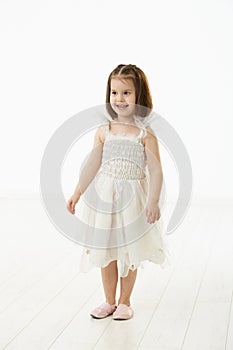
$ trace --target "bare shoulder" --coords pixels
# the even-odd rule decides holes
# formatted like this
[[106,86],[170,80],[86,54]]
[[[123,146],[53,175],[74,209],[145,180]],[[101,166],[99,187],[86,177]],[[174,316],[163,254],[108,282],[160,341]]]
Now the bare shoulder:
[[105,130],[104,126],[100,126],[98,129],[99,137],[101,142],[104,143],[105,139]]
[[157,142],[157,139],[153,129],[149,126],[146,127],[146,131],[147,131],[145,136],[143,137],[142,141],[144,145],[144,147],[147,143],[156,142]]
[[151,155],[154,155],[155,157],[159,162],[161,164],[160,154],[159,150],[159,146],[157,138],[154,131],[151,127],[148,126],[146,129],[147,129],[147,132],[144,138],[144,144],[147,160],[147,165],[151,160]]
[[99,144],[103,144],[105,141],[105,131],[103,126],[99,126],[101,127],[98,127],[95,133],[94,138],[94,146],[97,146]]

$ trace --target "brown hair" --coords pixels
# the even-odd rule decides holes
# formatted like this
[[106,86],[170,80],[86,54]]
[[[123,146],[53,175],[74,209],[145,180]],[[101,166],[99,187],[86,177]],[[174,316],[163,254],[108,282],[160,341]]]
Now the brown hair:
[[144,72],[140,68],[135,65],[129,64],[128,65],[120,64],[111,72],[108,78],[107,84],[106,99],[106,107],[108,112],[113,118],[118,117],[116,113],[112,108],[110,103],[111,83],[111,78],[128,79],[132,79],[134,84],[136,96],[136,100],[135,102],[136,106],[135,111],[136,114],[142,117],[146,117],[151,111],[153,107],[152,99],[147,78]]

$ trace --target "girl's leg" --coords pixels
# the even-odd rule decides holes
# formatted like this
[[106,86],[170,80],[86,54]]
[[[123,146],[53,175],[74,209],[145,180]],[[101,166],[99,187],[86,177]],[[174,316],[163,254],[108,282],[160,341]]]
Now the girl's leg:
[[116,303],[116,291],[117,287],[118,277],[117,260],[115,260],[107,264],[109,265],[101,269],[102,281],[104,289],[106,300],[107,303],[111,304],[111,305]]
[[130,306],[130,298],[135,282],[137,274],[137,269],[133,270],[135,271],[129,270],[127,277],[121,277],[120,279],[121,285],[120,292],[120,296],[118,302],[118,304],[125,304],[129,306]]

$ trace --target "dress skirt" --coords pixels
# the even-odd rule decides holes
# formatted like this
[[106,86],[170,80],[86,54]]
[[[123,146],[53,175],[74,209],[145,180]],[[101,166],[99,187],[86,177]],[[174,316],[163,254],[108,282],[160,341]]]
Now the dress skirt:
[[117,260],[120,277],[126,277],[129,270],[134,270],[140,267],[144,267],[146,261],[158,264],[163,268],[170,266],[172,263],[171,254],[168,242],[164,232],[164,227],[162,217],[153,224],[149,224],[145,215],[148,192],[148,180],[146,176],[142,179],[124,180],[117,179],[104,172],[99,172],[80,199],[76,206],[76,214],[79,220],[85,223],[80,244],[84,247],[82,251],[79,268],[79,272],[87,272],[96,267],[106,267],[112,260]]

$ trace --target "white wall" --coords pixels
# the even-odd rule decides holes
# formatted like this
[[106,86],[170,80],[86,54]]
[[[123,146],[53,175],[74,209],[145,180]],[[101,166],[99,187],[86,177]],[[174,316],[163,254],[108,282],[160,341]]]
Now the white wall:
[[[0,140],[1,159],[0,184],[0,197],[20,193],[24,195],[39,194],[40,172],[40,162],[47,143],[54,131],[66,120],[83,109],[104,103],[107,77],[114,67],[121,63],[132,63],[142,68],[148,77],[153,97],[154,110],[168,120],[180,135],[186,146],[192,162],[194,177],[194,198],[229,199],[233,197],[231,154],[233,147],[232,135],[233,89],[232,63],[233,59],[232,38],[233,27],[232,20],[233,2],[225,0],[131,1],[73,1],[69,0],[63,1],[11,1],[1,0],[0,6],[1,55],[0,90],[1,100],[0,109],[1,117]],[[171,195],[177,192],[176,170],[165,151],[161,148],[164,164],[166,182]],[[75,173],[70,173],[71,180],[70,189],[76,185]],[[77,163],[69,171],[77,170]],[[87,140],[89,148],[93,142]]]

